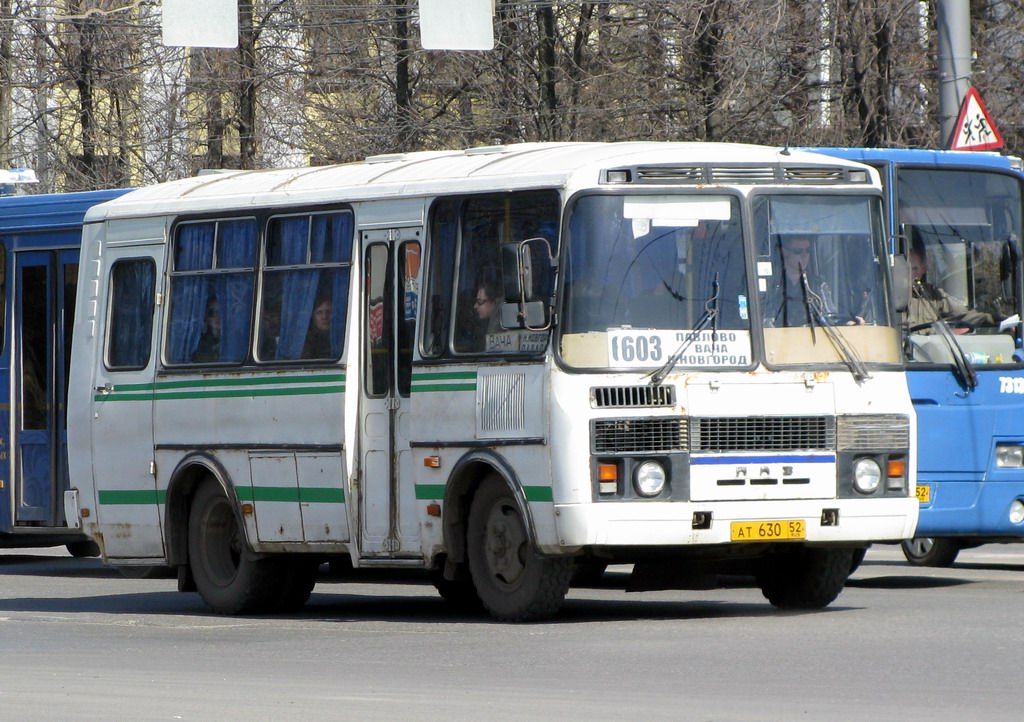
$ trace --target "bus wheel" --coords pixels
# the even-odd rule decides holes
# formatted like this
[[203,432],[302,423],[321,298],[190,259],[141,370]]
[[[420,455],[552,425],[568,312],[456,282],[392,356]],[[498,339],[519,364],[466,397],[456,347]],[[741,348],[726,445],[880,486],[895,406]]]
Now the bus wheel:
[[952,565],[958,556],[961,546],[955,539],[941,538],[916,537],[909,540],[905,540],[900,544],[904,555],[909,563],[916,566],[937,567],[948,567]]
[[764,596],[773,606],[783,609],[816,609],[825,607],[833,601],[842,590],[850,573],[854,550],[849,548],[803,548],[767,556],[759,563],[756,574],[757,582]]
[[862,547],[854,549],[851,563],[850,574],[856,571],[862,563],[866,556],[867,551],[867,547]]
[[430,579],[435,588],[448,605],[458,612],[470,614],[479,613],[483,608],[472,580],[468,578],[458,578],[451,580],[444,578],[442,570],[437,569],[430,572]]
[[574,566],[573,558],[544,557],[535,552],[518,506],[507,487],[493,476],[485,480],[474,498],[470,509],[467,540],[468,561],[473,583],[483,605],[494,618],[503,621],[533,621],[548,618],[558,611],[569,588]]
[[269,611],[278,607],[281,596],[280,587],[285,578],[283,560],[279,558],[258,558],[248,547],[233,507],[216,482],[208,481],[201,485],[194,498],[190,512],[188,537],[189,561],[196,587],[205,603],[217,614],[243,614]]
[[276,611],[293,612],[301,610],[309,598],[315,585],[319,573],[320,559],[304,554],[287,555],[282,559],[285,569],[279,592],[279,596],[275,606]]
[[77,558],[94,557],[99,556],[100,552],[98,544],[90,539],[84,541],[70,542],[65,545],[67,550],[73,557]]

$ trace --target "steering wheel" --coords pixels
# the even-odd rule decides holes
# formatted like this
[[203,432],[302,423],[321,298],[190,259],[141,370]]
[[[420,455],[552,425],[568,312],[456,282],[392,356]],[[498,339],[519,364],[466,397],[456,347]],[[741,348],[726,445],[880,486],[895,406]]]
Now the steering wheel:
[[[909,334],[920,331],[933,327],[931,326],[938,321],[930,321],[909,326],[907,330]],[[974,332],[974,327],[968,324],[960,323],[950,324],[950,326],[955,329],[964,329],[968,332]]]

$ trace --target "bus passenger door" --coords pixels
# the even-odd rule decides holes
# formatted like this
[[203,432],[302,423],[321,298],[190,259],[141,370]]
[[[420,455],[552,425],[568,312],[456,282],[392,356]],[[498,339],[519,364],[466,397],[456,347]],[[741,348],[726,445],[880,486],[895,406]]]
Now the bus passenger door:
[[409,399],[412,353],[418,304],[418,288],[420,249],[420,228],[396,228],[361,232],[363,265],[362,292],[362,379],[360,393],[360,447],[362,471],[360,475],[360,537],[362,553],[368,557],[419,556],[420,544],[412,477],[412,457],[409,445]]
[[156,280],[159,276],[157,265],[147,249],[107,246],[110,263],[104,266],[106,277],[94,285],[91,278],[83,277],[82,282],[99,289],[99,297],[88,299],[92,307],[107,309],[96,328],[94,357],[90,360],[94,367],[93,385],[88,391],[92,400],[90,426],[92,453],[92,473],[96,490],[96,511],[101,529],[106,529],[102,544],[105,555],[111,559],[146,558],[163,558],[164,550],[160,522],[164,501],[156,486],[153,431],[155,345],[154,341]]
[[15,525],[63,527],[63,493],[68,487],[66,440],[66,386],[78,269],[78,252],[74,250],[18,252],[15,259],[14,356],[15,377],[14,398],[14,464],[12,471],[15,494]]

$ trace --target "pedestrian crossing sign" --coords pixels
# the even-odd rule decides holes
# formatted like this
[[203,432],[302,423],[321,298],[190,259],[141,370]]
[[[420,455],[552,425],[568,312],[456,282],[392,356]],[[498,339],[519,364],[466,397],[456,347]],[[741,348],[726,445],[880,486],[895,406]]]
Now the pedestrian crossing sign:
[[960,113],[950,141],[950,150],[976,151],[993,150],[1003,147],[1004,143],[1003,139],[987,110],[976,88],[970,87],[962,103]]

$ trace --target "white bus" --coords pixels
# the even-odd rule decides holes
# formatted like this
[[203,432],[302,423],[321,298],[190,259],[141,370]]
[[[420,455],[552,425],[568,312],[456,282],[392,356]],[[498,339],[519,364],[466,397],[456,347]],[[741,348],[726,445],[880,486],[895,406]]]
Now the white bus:
[[342,166],[203,175],[136,191],[91,211],[86,220],[69,394],[70,513],[98,544],[108,564],[175,566],[181,590],[196,590],[217,613],[245,613],[295,609],[308,600],[321,561],[346,554],[354,566],[429,570],[443,597],[507,620],[536,620],[556,613],[580,565],[633,563],[632,589],[703,588],[721,571],[753,573],[767,600],[782,608],[822,608],[838,595],[858,554],[869,542],[910,538],[916,526],[913,411],[902,368],[895,293],[886,247],[877,174],[865,165],[782,149],[722,144],[564,143],[390,155]]

